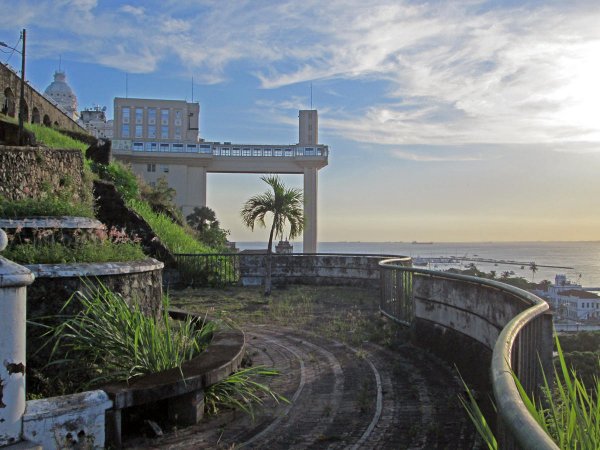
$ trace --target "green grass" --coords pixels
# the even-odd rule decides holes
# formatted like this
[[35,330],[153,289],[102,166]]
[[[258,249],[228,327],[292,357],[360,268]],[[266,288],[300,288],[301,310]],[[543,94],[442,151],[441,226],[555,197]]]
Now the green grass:
[[[587,388],[577,375],[576,371],[568,366],[557,336],[556,341],[558,363],[554,370],[554,384],[550,383],[544,375],[543,399],[536,399],[529,396],[514,373],[513,377],[524,404],[529,413],[562,450],[595,450],[600,448],[600,401],[598,397],[600,390],[600,381],[596,376],[591,389]],[[462,403],[480,435],[490,450],[498,450],[498,444],[490,427],[467,386],[468,400],[460,398]],[[600,371],[600,360],[596,360],[596,368]]]
[[0,197],[0,217],[13,219],[36,216],[69,216],[94,218],[94,210],[91,202],[74,202],[67,199],[63,196],[47,195],[43,198],[30,198],[19,200],[10,200]]
[[139,200],[132,199],[127,202],[127,205],[143,217],[149,224],[153,230],[172,253],[212,253],[213,249],[201,243],[189,234],[184,227],[177,225],[169,218],[166,215],[154,212],[147,203]]
[[257,405],[263,405],[264,401],[263,395],[274,400],[278,403],[282,401],[289,404],[289,400],[273,391],[268,385],[260,382],[265,378],[280,375],[277,370],[272,369],[260,366],[242,369],[232,374],[219,382],[208,387],[205,392],[205,408],[209,414],[217,414],[224,408],[237,409],[241,410],[254,418],[255,409]]
[[37,142],[50,148],[59,149],[78,149],[85,153],[89,145],[65,135],[52,128],[37,124],[31,124],[25,124],[25,128],[33,132],[35,135]]
[[24,264],[47,264],[105,262],[140,260],[146,258],[140,245],[135,243],[114,243],[108,240],[101,242],[87,242],[68,247],[58,242],[42,242],[11,244],[3,251],[2,256],[17,263]]
[[129,306],[122,296],[101,286],[97,289],[91,288],[92,293],[74,295],[65,305],[66,309],[70,302],[80,302],[83,311],[63,321],[49,332],[53,346],[53,365],[66,366],[71,373],[81,369],[87,371],[89,380],[80,387],[83,388],[99,383],[111,381],[125,381],[145,374],[154,373],[177,367],[202,352],[210,340],[215,328],[214,322],[207,322],[200,328],[196,328],[196,322],[191,318],[185,321],[172,321],[167,314],[168,300],[165,296],[162,312],[156,317],[150,317],[144,314],[136,302]]

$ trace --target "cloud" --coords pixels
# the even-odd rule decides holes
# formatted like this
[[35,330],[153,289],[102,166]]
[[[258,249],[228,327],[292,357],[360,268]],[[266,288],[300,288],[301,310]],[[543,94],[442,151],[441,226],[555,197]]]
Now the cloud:
[[489,158],[484,158],[482,154],[472,155],[449,154],[439,155],[431,154],[423,151],[419,152],[415,152],[402,150],[393,150],[389,152],[395,158],[417,162],[423,162],[427,163],[432,162],[466,162],[481,161]]
[[140,6],[138,7],[131,5],[127,4],[122,6],[118,9],[122,12],[127,13],[137,17],[141,17],[144,16],[145,11],[143,7]]

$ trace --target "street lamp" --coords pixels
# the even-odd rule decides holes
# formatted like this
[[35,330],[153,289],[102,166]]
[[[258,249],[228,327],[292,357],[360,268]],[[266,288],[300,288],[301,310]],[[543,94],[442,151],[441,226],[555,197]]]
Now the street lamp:
[[19,145],[23,145],[23,137],[24,135],[23,130],[25,98],[24,92],[25,84],[25,77],[26,43],[26,29],[22,29],[22,51],[20,51],[15,48],[8,46],[5,42],[0,42],[0,46],[8,48],[21,54],[22,58],[21,78],[20,95],[19,105],[18,128],[18,133],[17,137]]

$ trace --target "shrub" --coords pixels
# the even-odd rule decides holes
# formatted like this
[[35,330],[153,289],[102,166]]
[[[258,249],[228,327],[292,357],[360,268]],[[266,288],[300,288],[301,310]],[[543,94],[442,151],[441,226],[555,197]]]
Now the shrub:
[[91,385],[111,381],[125,381],[142,375],[179,367],[183,362],[192,358],[202,352],[210,340],[215,329],[214,322],[205,322],[197,328],[197,320],[191,318],[178,322],[171,320],[168,315],[168,297],[163,298],[163,310],[157,318],[144,315],[137,303],[128,305],[122,296],[101,285],[97,288],[89,288],[89,294],[79,292],[66,303],[63,309],[68,307],[70,302],[80,302],[82,309],[81,313],[64,319],[48,333],[54,343],[52,353],[53,364],[66,366],[71,375],[86,372],[87,381],[79,387],[85,388]]
[[64,195],[46,195],[42,198],[31,198],[19,200],[10,200],[0,197],[0,217],[13,219],[26,217],[41,216],[67,216],[86,217],[90,218],[94,217],[94,211],[91,202],[86,201],[80,202],[75,202],[69,199]]

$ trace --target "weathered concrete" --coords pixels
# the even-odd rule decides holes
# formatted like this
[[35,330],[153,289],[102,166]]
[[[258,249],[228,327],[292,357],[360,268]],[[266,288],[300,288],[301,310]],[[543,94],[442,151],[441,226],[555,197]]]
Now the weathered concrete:
[[23,420],[23,437],[30,441],[41,445],[44,450],[51,450],[69,448],[103,449],[105,445],[105,411],[111,407],[112,403],[104,391],[96,390],[64,396],[28,401],[26,411]]
[[[34,278],[31,272],[25,268],[0,257],[0,332],[0,446],[16,443],[21,440],[22,418],[25,408],[25,401],[26,339],[25,335],[26,321],[26,286],[32,283]],[[0,230],[0,252],[6,248],[7,240],[4,231]]]
[[[272,254],[272,285],[298,284],[315,285],[340,285],[378,288],[380,283],[380,274],[378,263],[390,256],[326,254],[309,255],[295,254]],[[242,253],[240,255],[240,283],[245,286],[257,286],[263,283],[265,272],[264,254]]]
[[[203,389],[220,381],[239,368],[244,355],[245,345],[245,335],[240,329],[224,329],[216,331],[210,344],[199,356],[183,363],[181,367],[139,377],[127,382],[110,383],[102,387],[113,402],[113,409],[107,413],[107,443],[117,447],[121,447],[122,419],[123,409],[151,403],[165,399],[169,400],[168,408],[171,416],[181,425],[189,425],[197,423],[203,416]],[[181,311],[172,311],[170,316],[183,320],[188,314]],[[199,321],[204,317],[195,316]]]

